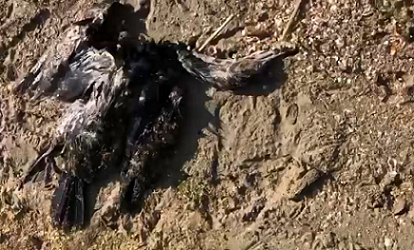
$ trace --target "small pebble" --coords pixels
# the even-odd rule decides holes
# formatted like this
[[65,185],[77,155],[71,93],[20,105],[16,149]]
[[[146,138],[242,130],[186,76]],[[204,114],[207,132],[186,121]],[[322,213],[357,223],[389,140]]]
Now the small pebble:
[[334,236],[336,236],[332,233],[327,233],[329,234],[323,234],[320,239],[321,239],[321,243],[322,243],[324,247],[328,248],[329,247],[333,247],[335,243],[334,242]]
[[404,198],[400,197],[398,197],[395,202],[394,204],[393,211],[394,215],[400,215],[406,212],[407,204],[406,200]]
[[390,238],[386,237],[384,239],[384,246],[387,247],[387,248],[392,246],[393,242]]

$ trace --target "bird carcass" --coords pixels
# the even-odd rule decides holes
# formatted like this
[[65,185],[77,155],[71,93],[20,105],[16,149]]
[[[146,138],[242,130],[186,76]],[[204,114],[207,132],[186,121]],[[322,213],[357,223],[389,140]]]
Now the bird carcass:
[[[180,110],[186,96],[186,85],[181,78],[187,73],[222,90],[237,89],[252,75],[257,73],[268,62],[284,55],[271,52],[258,52],[248,57],[235,60],[220,60],[188,50],[186,45],[166,42],[155,43],[151,41],[140,42],[128,36],[128,27],[123,27],[122,15],[118,14],[129,7],[115,3],[104,9],[94,9],[88,17],[75,23],[67,30],[58,44],[45,53],[24,79],[15,84],[15,90],[19,93],[32,93],[32,99],[54,98],[62,102],[65,108],[53,141],[35,160],[24,179],[25,183],[34,179],[42,172],[47,184],[54,172],[61,178],[52,198],[51,215],[53,225],[58,228],[70,229],[85,224],[85,186],[93,184],[97,172],[112,167],[119,167],[123,179],[123,189],[120,195],[127,206],[133,208],[137,206],[150,180],[151,165],[169,147],[175,145],[179,133],[183,116]],[[58,167],[54,159],[59,156],[63,159],[63,164]]]

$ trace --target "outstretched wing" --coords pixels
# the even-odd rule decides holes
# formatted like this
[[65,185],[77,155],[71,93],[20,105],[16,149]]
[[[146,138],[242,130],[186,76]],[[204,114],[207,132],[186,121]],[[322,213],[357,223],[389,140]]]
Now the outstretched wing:
[[103,21],[103,15],[100,14],[99,9],[92,9],[91,11],[85,12],[89,15],[84,14],[83,19],[72,24],[61,36],[56,43],[51,44],[49,48],[40,58],[37,62],[31,69],[26,76],[15,83],[14,89],[16,92],[21,94],[28,91],[32,92],[35,99],[47,93],[52,92],[56,89],[56,85],[60,78],[65,75],[71,61],[75,54],[85,47],[88,40],[91,27]]
[[184,68],[191,74],[197,78],[212,85],[216,88],[222,90],[233,90],[246,84],[246,80],[258,73],[270,62],[278,58],[284,57],[287,53],[277,53],[273,51],[258,51],[248,56],[237,59],[219,59],[195,52],[182,49],[177,50],[179,60]]

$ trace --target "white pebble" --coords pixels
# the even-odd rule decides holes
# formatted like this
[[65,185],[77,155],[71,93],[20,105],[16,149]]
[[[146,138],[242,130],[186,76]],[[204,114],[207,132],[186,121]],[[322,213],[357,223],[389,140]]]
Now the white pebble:
[[391,247],[393,243],[393,241],[387,237],[385,237],[384,242],[384,246],[387,247]]

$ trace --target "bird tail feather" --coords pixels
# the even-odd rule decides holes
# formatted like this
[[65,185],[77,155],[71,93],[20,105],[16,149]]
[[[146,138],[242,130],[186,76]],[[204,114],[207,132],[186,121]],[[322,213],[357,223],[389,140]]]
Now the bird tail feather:
[[73,227],[82,227],[85,220],[84,216],[85,212],[84,183],[82,180],[75,176],[71,175],[67,173],[63,173],[59,181],[59,185],[56,189],[53,196],[52,201],[51,209],[52,221],[52,225],[57,228],[61,228],[67,230]]

